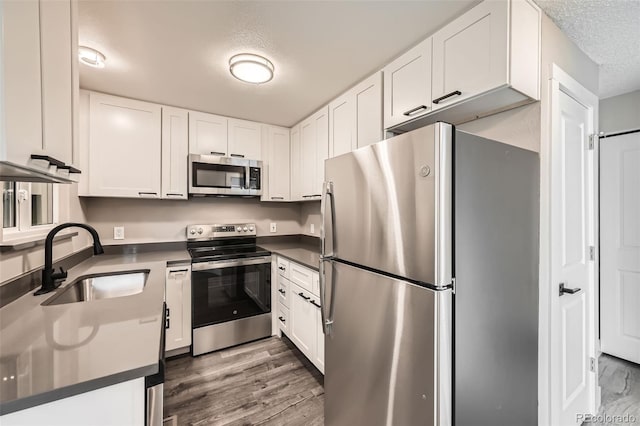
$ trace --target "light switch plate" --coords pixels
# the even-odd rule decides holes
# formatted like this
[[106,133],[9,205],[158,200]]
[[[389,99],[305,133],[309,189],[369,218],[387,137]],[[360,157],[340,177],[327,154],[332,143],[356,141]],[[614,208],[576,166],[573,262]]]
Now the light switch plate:
[[311,223],[310,226],[310,232],[311,234],[315,234],[315,224]]
[[118,226],[120,227],[114,227],[113,230],[113,236],[114,240],[121,240],[125,239],[124,227],[122,226]]
[[270,223],[270,232],[273,233],[277,232],[277,223]]

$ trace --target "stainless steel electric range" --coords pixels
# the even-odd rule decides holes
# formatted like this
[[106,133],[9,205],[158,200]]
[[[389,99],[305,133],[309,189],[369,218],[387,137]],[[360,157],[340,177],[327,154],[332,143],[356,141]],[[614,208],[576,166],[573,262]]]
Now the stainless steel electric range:
[[192,315],[193,343],[192,352],[194,356],[262,338],[271,335],[271,253],[256,245],[256,224],[236,224],[191,225],[187,227],[187,247],[192,259]]

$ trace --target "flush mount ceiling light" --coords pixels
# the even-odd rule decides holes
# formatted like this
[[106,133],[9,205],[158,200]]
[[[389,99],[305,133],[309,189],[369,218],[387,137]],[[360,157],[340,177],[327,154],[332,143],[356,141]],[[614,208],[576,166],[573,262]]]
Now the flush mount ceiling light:
[[104,68],[106,59],[104,55],[100,52],[92,48],[84,46],[79,46],[78,51],[79,60],[83,63],[92,67],[99,68]]
[[250,83],[259,84],[270,81],[274,75],[274,66],[271,61],[261,56],[253,54],[239,54],[230,58],[229,63],[229,70],[234,77],[242,81]]

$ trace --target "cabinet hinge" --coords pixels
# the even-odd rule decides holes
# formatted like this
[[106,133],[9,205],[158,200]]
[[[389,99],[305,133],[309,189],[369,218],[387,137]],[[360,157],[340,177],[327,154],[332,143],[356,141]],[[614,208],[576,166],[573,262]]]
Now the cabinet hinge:
[[595,247],[593,246],[589,246],[589,260],[594,261],[595,259]]
[[596,134],[592,134],[589,136],[588,145],[588,150],[594,150],[595,143],[597,139],[599,136]]
[[595,372],[595,361],[596,361],[594,357],[591,357],[590,360],[590,370],[591,372]]

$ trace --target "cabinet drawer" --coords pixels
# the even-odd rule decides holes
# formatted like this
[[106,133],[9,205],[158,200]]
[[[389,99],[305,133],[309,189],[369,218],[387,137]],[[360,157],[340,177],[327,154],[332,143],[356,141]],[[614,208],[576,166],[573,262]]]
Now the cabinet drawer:
[[306,290],[313,293],[313,271],[310,269],[291,262],[289,277],[292,283],[294,283]]
[[288,332],[289,316],[289,309],[280,303],[278,307],[278,319],[277,317],[278,325],[279,329],[286,333]]
[[289,271],[290,265],[289,261],[281,257],[277,257],[277,266],[279,275],[280,275],[286,278],[289,278]]
[[286,307],[290,307],[290,289],[289,280],[279,274],[278,279],[278,285],[277,289],[278,293],[278,299],[280,303]]

